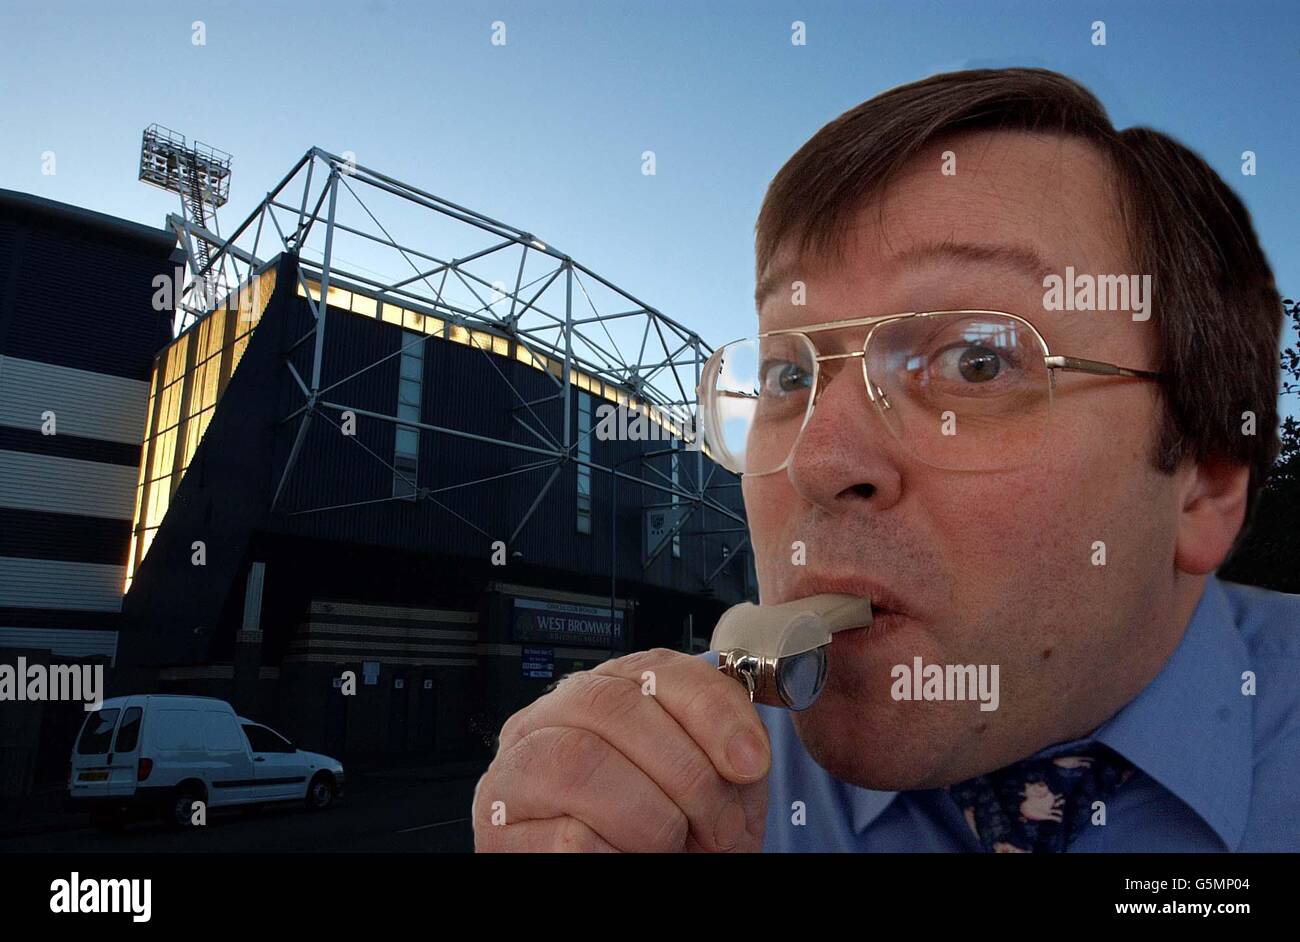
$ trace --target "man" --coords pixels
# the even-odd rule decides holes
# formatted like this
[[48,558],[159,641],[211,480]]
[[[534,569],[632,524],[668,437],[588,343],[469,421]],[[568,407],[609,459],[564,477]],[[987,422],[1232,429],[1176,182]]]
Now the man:
[[[1015,69],[944,74],[887,92],[836,118],[805,144],[773,179],[757,223],[759,341],[718,351],[718,382],[701,388],[749,432],[737,456],[764,605],[831,591],[872,598],[876,624],[833,636],[824,693],[803,713],[750,705],[744,688],[702,659],[660,649],[626,656],[572,677],[509,720],[473,803],[479,850],[1214,851],[1300,849],[1300,598],[1222,583],[1213,576],[1238,539],[1276,454],[1281,301],[1243,205],[1199,157],[1153,130],[1115,131],[1097,99],[1070,79],[1044,70]],[[751,387],[733,375],[745,348],[762,352]],[[647,670],[655,674],[655,695],[642,695]]]

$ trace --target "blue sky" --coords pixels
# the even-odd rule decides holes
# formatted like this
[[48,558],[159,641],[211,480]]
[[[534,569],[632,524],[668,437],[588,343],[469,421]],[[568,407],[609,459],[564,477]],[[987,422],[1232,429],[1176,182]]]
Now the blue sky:
[[[4,0],[0,15],[5,54],[0,58],[0,185],[156,225],[176,207],[171,197],[136,181],[140,133],[155,121],[234,154],[232,197],[221,218],[228,232],[310,145],[356,153],[359,162],[534,233],[717,344],[749,330],[752,323],[752,227],[767,182],[788,156],[826,121],[878,91],[943,70],[976,66],[1035,65],[1058,69],[1083,81],[1103,99],[1117,125],[1145,124],[1170,133],[1201,153],[1246,200],[1285,296],[1300,293],[1299,152],[1300,4],[1293,2],[816,2],[532,2],[401,3],[389,0],[293,2],[37,3]],[[1257,153],[1257,176],[1241,175],[1241,151]],[[790,44],[793,20],[807,23],[807,46]],[[506,22],[506,46],[489,43],[495,19]],[[1106,22],[1106,47],[1090,43],[1094,20]],[[656,176],[640,172],[645,149],[656,152]],[[193,21],[205,23],[206,46],[191,44]],[[56,153],[56,175],[41,174],[45,151]]]

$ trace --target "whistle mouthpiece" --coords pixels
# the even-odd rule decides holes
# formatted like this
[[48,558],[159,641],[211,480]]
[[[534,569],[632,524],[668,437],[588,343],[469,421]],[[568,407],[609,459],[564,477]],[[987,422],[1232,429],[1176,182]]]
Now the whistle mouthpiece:
[[820,594],[776,605],[758,605],[744,603],[731,607],[720,618],[711,640],[710,649],[719,652],[742,650],[750,654],[769,657],[782,657],[802,653],[830,643],[832,634],[837,631],[871,625],[873,620],[870,599],[840,594]]
[[751,702],[799,710],[810,707],[823,689],[827,672],[825,649],[835,631],[872,625],[870,600],[848,595],[823,594],[770,606],[742,603],[727,610],[719,621],[711,641],[710,649],[719,652],[719,670],[746,686]]

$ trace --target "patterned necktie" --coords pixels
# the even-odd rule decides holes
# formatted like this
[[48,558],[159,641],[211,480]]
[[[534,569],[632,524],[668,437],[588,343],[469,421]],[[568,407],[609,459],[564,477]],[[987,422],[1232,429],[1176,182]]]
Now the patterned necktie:
[[1091,820],[1094,801],[1106,802],[1134,772],[1133,766],[1117,753],[1102,744],[1084,739],[1050,748],[1004,768],[951,785],[946,789],[987,852],[1063,852]]

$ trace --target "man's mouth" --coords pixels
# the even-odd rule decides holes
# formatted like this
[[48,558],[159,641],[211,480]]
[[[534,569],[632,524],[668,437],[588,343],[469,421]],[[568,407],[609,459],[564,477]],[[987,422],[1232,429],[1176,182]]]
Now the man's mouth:
[[[783,594],[782,602],[823,593],[845,594],[871,600],[873,622],[884,627],[895,627],[900,620],[908,616],[912,610],[911,606],[898,595],[880,583],[855,576],[837,578],[813,574],[799,579]],[[860,631],[868,625],[859,628],[845,629],[836,634],[847,634]]]
[[910,619],[908,615],[888,609],[876,608],[873,604],[873,623],[868,626],[861,626],[840,631],[832,635],[832,644],[839,643],[858,645],[872,643],[902,627]]

